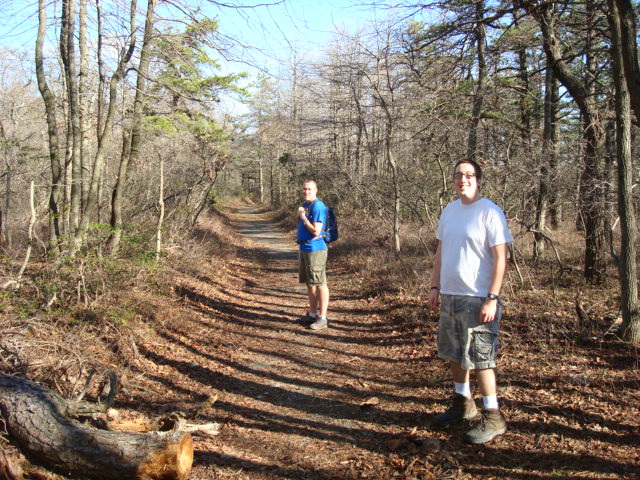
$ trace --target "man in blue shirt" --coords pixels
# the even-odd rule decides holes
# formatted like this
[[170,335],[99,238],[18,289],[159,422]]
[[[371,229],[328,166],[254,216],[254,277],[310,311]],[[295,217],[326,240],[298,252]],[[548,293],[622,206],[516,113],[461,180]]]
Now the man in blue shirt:
[[306,180],[303,184],[302,191],[303,203],[298,210],[297,242],[300,246],[299,277],[300,283],[306,283],[308,292],[309,307],[308,320],[311,322],[309,326],[313,331],[328,327],[327,312],[329,300],[329,291],[326,280],[326,266],[328,247],[323,237],[323,233],[327,223],[327,207],[317,196],[318,187],[314,180]]

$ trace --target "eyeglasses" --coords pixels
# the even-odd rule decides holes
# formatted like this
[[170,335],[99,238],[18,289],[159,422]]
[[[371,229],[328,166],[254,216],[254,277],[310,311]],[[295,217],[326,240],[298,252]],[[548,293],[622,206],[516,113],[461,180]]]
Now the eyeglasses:
[[460,180],[464,177],[468,180],[476,176],[476,174],[472,172],[463,173],[459,172],[455,172],[457,173],[454,173],[453,178],[456,180]]

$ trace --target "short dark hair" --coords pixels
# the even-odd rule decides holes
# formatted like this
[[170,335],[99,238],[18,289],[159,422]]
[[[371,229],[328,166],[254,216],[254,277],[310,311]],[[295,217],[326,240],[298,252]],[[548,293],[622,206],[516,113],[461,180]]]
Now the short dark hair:
[[471,164],[474,168],[475,173],[476,175],[476,179],[481,180],[482,178],[482,170],[480,166],[476,161],[463,159],[464,160],[460,160],[455,164],[454,169],[454,173],[459,165],[464,164]]

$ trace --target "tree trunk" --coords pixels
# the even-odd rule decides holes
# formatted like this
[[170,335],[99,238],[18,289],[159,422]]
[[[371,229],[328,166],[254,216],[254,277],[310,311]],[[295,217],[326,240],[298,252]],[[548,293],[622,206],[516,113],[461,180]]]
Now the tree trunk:
[[76,234],[81,213],[82,193],[82,174],[80,160],[81,155],[80,146],[80,134],[78,92],[78,76],[75,51],[75,42],[76,0],[63,0],[60,36],[60,49],[66,87],[68,111],[67,130],[67,151],[66,158],[70,163],[70,232],[73,238]]
[[59,223],[59,212],[58,203],[63,172],[60,160],[59,138],[57,133],[56,102],[54,95],[47,83],[44,71],[43,50],[46,27],[46,0],[39,0],[38,7],[39,16],[38,29],[35,52],[35,62],[38,85],[45,107],[49,148],[49,155],[51,171],[51,188],[49,196],[49,253],[56,257],[59,253],[58,239],[60,234]]
[[270,198],[270,206],[273,207],[277,204],[275,204],[274,189],[274,167],[273,162],[270,166],[269,186]]
[[138,159],[141,139],[141,131],[142,113],[146,95],[147,84],[146,80],[148,75],[151,45],[154,35],[155,12],[156,0],[148,0],[143,43],[140,54],[135,98],[134,102],[132,123],[129,136],[124,138],[128,140],[124,143],[116,182],[112,196],[111,224],[112,232],[109,242],[109,248],[112,253],[118,252],[123,226],[122,204],[130,167]]
[[620,30],[620,46],[625,77],[631,101],[631,106],[637,122],[640,122],[640,65],[638,62],[636,27],[635,23],[636,19],[635,8],[631,0],[615,0],[616,14],[619,20]]
[[30,381],[19,377],[0,374],[0,412],[10,438],[27,454],[38,462],[64,475],[75,475],[105,480],[150,479],[169,480],[185,480],[191,469],[193,457],[193,445],[191,435],[187,433],[159,433],[139,434],[99,430],[66,417],[64,400]]
[[103,118],[105,94],[105,70],[103,52],[103,42],[104,34],[103,30],[102,9],[100,0],[96,0],[95,4],[96,8],[96,12],[97,32],[98,36],[97,41],[97,56],[98,76],[96,116],[96,131],[98,137],[103,129]]
[[20,280],[27,266],[30,259],[33,244],[33,240],[34,234],[33,232],[36,221],[36,214],[34,198],[34,183],[35,182],[31,181],[30,186],[30,193],[29,197],[30,201],[30,209],[31,213],[29,225],[28,230],[28,243],[27,248],[23,262],[16,277],[17,277],[18,281]]
[[476,92],[474,98],[472,115],[468,138],[467,153],[467,158],[476,162],[477,154],[477,145],[478,131],[483,107],[486,88],[487,75],[486,56],[486,35],[485,26],[483,22],[484,14],[484,0],[476,1],[476,14],[475,19],[477,56],[478,64],[478,78]]
[[89,55],[87,41],[87,0],[80,0],[79,9],[79,47],[80,59],[78,85],[78,113],[79,115],[80,141],[79,147],[80,163],[81,204],[82,210],[86,209],[88,198],[89,188],[91,176],[91,150],[90,131],[89,126],[90,122],[89,101],[90,92],[88,83],[89,67]]
[[259,203],[262,204],[264,203],[264,187],[263,168],[263,164],[262,159],[259,159],[258,162],[259,187]]
[[156,262],[160,260],[162,241],[162,230],[165,213],[164,192],[164,162],[162,156],[163,155],[159,155],[160,168],[159,201],[158,199],[159,207],[159,215],[157,224],[156,235],[156,251],[155,256]]
[[132,0],[130,14],[130,22],[131,40],[127,51],[123,53],[119,61],[117,69],[113,74],[109,84],[109,99],[108,110],[106,115],[104,129],[98,139],[98,147],[96,152],[96,156],[93,166],[85,210],[80,217],[76,235],[74,239],[74,250],[79,249],[83,242],[93,212],[96,207],[98,198],[98,190],[102,180],[102,175],[107,149],[115,120],[117,104],[117,88],[120,81],[124,78],[125,72],[125,68],[132,56],[135,48],[135,0]]
[[[600,167],[605,137],[596,97],[591,90],[590,76],[585,80],[574,73],[564,60],[556,30],[551,3],[532,10],[540,25],[544,42],[544,49],[555,75],[567,90],[578,106],[582,115],[584,142],[585,142],[584,167],[581,178],[580,193],[580,210],[584,221],[585,235],[584,276],[588,283],[601,284],[606,278],[605,229],[606,202],[604,198]],[[586,52],[588,68],[593,68],[589,59],[593,52]]]
[[[543,136],[543,147],[545,159],[548,163],[548,179],[557,179],[558,149],[557,143],[559,126],[558,121],[558,112],[560,100],[559,95],[558,82],[551,67],[547,64],[547,70],[545,92],[545,120]],[[558,191],[556,183],[550,181],[548,186],[549,188],[548,210],[549,224],[553,230],[558,228],[561,220],[560,216],[561,214],[558,203]]]
[[[389,158],[388,160],[392,170],[393,192],[393,250],[396,256],[400,256],[401,248],[400,230],[401,220],[401,202],[399,182],[398,169],[397,161],[395,157],[395,153],[392,149],[390,145],[387,146],[388,151],[387,153]],[[388,138],[387,143],[392,142]]]
[[610,12],[608,17],[612,36],[611,52],[614,70],[613,75],[616,93],[615,103],[616,111],[616,149],[618,180],[618,211],[620,219],[621,235],[621,250],[619,260],[621,303],[624,336],[631,342],[635,344],[640,344],[640,320],[638,300],[638,286],[636,256],[636,219],[632,194],[633,178],[633,161],[631,143],[631,100],[624,71],[625,65],[623,59],[621,26],[624,21],[618,8],[616,0],[608,0]]
[[[8,151],[11,148],[8,143],[4,147],[4,156],[6,172],[5,175],[5,198],[4,213],[0,207],[0,245],[5,241],[9,251],[11,250],[12,246],[11,216],[12,212],[12,188],[13,170]],[[2,122],[0,122],[0,134],[5,142],[8,140]]]

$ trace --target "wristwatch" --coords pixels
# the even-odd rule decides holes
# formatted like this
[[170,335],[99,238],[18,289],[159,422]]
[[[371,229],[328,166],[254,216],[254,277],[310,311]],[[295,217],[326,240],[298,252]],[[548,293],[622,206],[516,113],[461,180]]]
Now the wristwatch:
[[500,297],[498,295],[493,293],[489,293],[486,298],[489,300],[496,300]]

